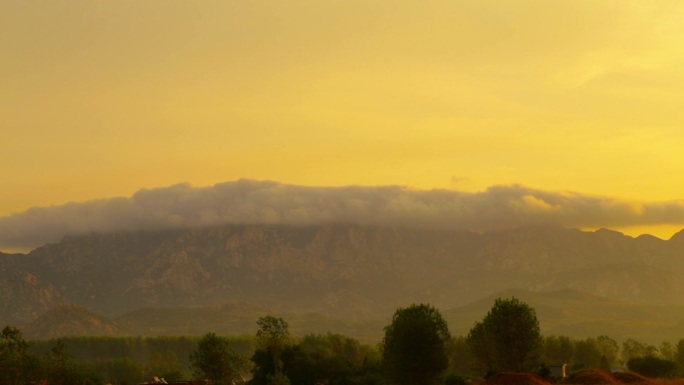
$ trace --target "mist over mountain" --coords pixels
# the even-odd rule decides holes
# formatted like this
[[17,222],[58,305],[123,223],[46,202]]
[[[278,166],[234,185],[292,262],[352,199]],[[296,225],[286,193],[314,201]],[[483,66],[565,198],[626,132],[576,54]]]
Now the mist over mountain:
[[234,223],[309,226],[342,223],[370,226],[394,226],[419,229],[487,231],[550,223],[576,228],[684,223],[684,204],[680,201],[650,202],[635,202],[570,192],[547,191],[516,185],[493,186],[481,192],[466,192],[450,190],[417,190],[399,186],[367,186],[313,187],[285,184],[277,182],[242,179],[204,187],[194,187],[188,184],[179,184],[167,187],[141,190],[131,196],[74,203],[50,207],[37,207],[0,218],[0,248],[34,248],[50,242],[56,242],[64,236],[126,231],[196,228]]
[[[220,325],[220,317],[236,317],[233,331],[241,331],[263,314],[286,314],[306,325],[337,325],[330,328],[371,336],[361,325],[375,324],[379,330],[397,307],[427,301],[443,309],[454,309],[511,288],[540,293],[569,289],[629,305],[643,304],[678,308],[684,306],[684,236],[681,232],[668,241],[646,236],[634,238],[607,229],[590,232],[550,225],[524,227],[480,233],[460,230],[444,230],[348,224],[300,226],[274,225],[222,225],[188,229],[118,232],[64,237],[60,242],[44,245],[27,254],[0,254],[0,323],[20,325],[48,325],[58,314],[74,314],[73,308],[63,307],[51,317],[44,316],[52,308],[70,303],[96,315],[77,314],[76,319],[88,319],[110,334],[141,333],[149,334],[182,331],[182,327],[163,324],[166,317],[171,324],[187,317],[166,309],[204,309],[206,325]],[[576,321],[613,324],[614,319],[585,314]],[[559,323],[552,330],[562,331],[580,327],[572,322],[574,309],[568,309],[569,322]],[[673,329],[684,317],[668,319]],[[202,325],[201,317],[192,323]],[[589,325],[581,330],[591,333]]]

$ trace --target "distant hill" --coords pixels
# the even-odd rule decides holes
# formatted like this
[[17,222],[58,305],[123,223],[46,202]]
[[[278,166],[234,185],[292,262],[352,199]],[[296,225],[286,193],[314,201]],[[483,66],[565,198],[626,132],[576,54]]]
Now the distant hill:
[[[357,321],[344,320],[319,313],[279,313],[260,306],[241,302],[197,307],[151,308],[134,310],[111,320],[74,305],[59,306],[47,312],[25,327],[24,331],[27,337],[33,339],[45,339],[63,336],[147,336],[170,335],[202,335],[210,331],[224,335],[253,335],[256,330],[256,320],[263,315],[277,315],[287,320],[294,336],[301,336],[313,333],[323,334],[329,332],[340,333],[368,343],[375,343],[382,339],[384,326],[390,323],[392,314],[387,314],[382,317]],[[677,342],[684,334],[684,306],[670,306],[637,305],[609,300],[572,290],[563,290],[551,292],[534,292],[516,289],[499,292],[477,301],[460,307],[441,310],[453,335],[466,335],[475,322],[482,320],[493,304],[495,299],[515,297],[535,307],[543,335],[562,335],[579,338],[607,335],[619,341],[631,338],[654,344],[664,341]]]
[[[589,232],[549,225],[479,233],[464,231],[437,231],[400,228],[335,224],[316,226],[229,225],[196,229],[128,232],[65,237],[61,242],[43,246],[27,254],[0,254],[0,322],[22,326],[37,322],[37,317],[55,306],[73,304],[117,322],[112,334],[131,330],[148,335],[226,325],[224,330],[239,330],[264,312],[291,316],[293,325],[314,325],[321,331],[328,325],[362,335],[374,336],[365,325],[380,325],[389,318],[397,307],[426,301],[448,311],[455,329],[462,330],[469,325],[461,307],[516,287],[536,302],[545,330],[560,334],[583,333],[594,336],[598,330],[615,331],[618,326],[631,333],[627,317],[633,317],[635,325],[654,325],[681,331],[679,307],[684,306],[684,232],[667,241],[648,236],[633,238],[607,229]],[[642,305],[652,306],[649,317],[644,316]],[[625,319],[617,325],[611,314]],[[603,319],[594,310],[608,314]],[[196,314],[183,313],[191,307]]]
[[74,305],[61,305],[53,308],[40,316],[28,325],[24,327],[23,332],[28,338],[37,339],[49,339],[64,336],[114,336],[129,335],[133,333],[120,327],[118,323],[104,317],[95,314],[81,307]]
[[252,334],[256,327],[256,320],[260,317],[274,313],[269,308],[241,302],[195,307],[151,308],[145,308],[134,310],[116,318],[118,323],[125,326],[139,335],[145,336],[168,335],[201,335],[211,331],[227,335]]

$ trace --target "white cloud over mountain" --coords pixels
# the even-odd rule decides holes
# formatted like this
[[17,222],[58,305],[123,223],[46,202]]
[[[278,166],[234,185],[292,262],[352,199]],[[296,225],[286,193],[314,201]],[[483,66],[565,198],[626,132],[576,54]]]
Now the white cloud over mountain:
[[64,235],[102,232],[206,226],[227,223],[257,223],[302,225],[338,222],[371,225],[409,226],[433,228],[483,230],[514,227],[542,223],[554,223],[569,227],[602,227],[684,223],[684,201],[642,203],[568,192],[543,191],[518,185],[494,186],[476,193],[447,190],[416,190],[398,186],[309,187],[272,182],[243,179],[202,187],[181,184],[160,188],[140,190],[132,196],[65,204],[60,206],[34,208],[0,218],[0,248],[30,248],[57,241]]

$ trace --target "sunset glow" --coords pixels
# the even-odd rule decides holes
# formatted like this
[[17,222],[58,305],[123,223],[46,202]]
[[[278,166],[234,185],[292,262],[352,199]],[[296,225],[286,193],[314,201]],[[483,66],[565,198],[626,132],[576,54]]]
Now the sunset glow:
[[[143,188],[151,189],[183,183],[201,187],[239,179],[268,180],[301,186],[404,186],[412,190],[446,189],[472,194],[492,187],[517,185],[558,194],[569,192],[641,204],[684,201],[682,177],[684,173],[684,4],[678,1],[425,1],[188,1],[170,0],[128,1],[9,1],[0,2],[0,219],[32,208],[116,197],[128,197]],[[660,222],[628,223],[611,227],[633,235],[649,232],[665,239],[684,227],[684,216]]]

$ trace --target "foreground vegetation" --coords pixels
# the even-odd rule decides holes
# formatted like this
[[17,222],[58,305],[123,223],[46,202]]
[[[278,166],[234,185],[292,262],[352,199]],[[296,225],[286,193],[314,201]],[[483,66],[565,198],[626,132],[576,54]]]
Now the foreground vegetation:
[[286,320],[270,316],[259,318],[255,335],[226,337],[210,333],[203,336],[154,337],[146,338],[76,337],[26,342],[19,329],[9,326],[4,328],[0,337],[0,385],[21,385],[46,380],[50,385],[73,384],[97,384],[130,385],[147,381],[156,376],[171,381],[182,379],[211,379],[217,384],[248,382],[254,385],[312,385],[320,383],[331,385],[432,384],[460,385],[468,379],[485,379],[499,372],[536,372],[542,377],[553,379],[552,366],[566,364],[572,380],[578,373],[584,373],[586,378],[573,382],[588,384],[585,369],[626,369],[651,377],[671,378],[684,375],[684,338],[675,343],[664,342],[657,347],[631,339],[619,343],[606,335],[576,340],[565,336],[541,336],[534,309],[514,298],[497,300],[483,320],[475,324],[467,336],[451,336],[447,324],[437,309],[427,304],[413,305],[396,311],[381,343],[373,347],[339,334],[312,334],[301,337],[291,337]]

